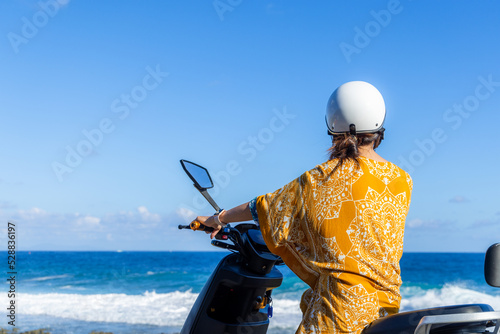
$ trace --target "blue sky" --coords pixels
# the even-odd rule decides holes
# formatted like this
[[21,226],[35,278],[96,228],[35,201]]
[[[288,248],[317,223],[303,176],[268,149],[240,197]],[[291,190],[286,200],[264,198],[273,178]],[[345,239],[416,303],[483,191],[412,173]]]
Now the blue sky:
[[378,153],[410,172],[414,181],[414,191],[405,234],[405,251],[484,251],[489,244],[500,241],[500,178],[496,169],[499,163],[496,128],[500,121],[500,42],[500,2],[400,0],[382,1],[255,1],[235,0],[205,1],[134,1],[22,0],[0,2],[0,93],[1,109],[0,134],[0,220],[4,225],[1,240],[5,240],[7,220],[17,223],[19,250],[213,250],[204,234],[175,229],[197,214],[212,214],[212,209],[202,201],[181,168],[178,160],[184,158],[208,167],[217,183],[212,193],[221,207],[229,208],[276,189],[325,160],[329,142],[324,121],[325,106],[331,92],[342,83],[356,79],[373,83],[383,94],[387,104],[386,137]]

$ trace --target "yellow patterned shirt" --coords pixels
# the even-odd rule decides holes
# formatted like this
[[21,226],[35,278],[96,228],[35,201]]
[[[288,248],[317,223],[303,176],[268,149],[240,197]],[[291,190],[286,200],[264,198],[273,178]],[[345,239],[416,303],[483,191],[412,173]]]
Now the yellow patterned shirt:
[[412,181],[409,174],[390,162],[381,162],[359,157],[359,168],[353,160],[348,160],[332,174],[338,160],[328,161],[307,172],[277,191],[258,197],[255,204],[262,233],[270,250],[281,257],[292,271],[311,287],[303,293],[301,304],[303,318],[296,333],[360,333],[364,327],[379,317],[398,312],[401,297],[399,291],[401,283],[399,262],[403,248],[404,225],[409,207],[412,187]]

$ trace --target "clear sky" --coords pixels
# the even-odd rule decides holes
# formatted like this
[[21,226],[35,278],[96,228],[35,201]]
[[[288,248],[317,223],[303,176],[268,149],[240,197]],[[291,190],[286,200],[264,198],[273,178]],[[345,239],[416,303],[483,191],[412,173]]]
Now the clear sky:
[[177,230],[176,226],[199,214],[212,214],[182,170],[178,160],[184,158],[208,167],[217,185],[212,194],[221,207],[229,208],[276,189],[325,160],[330,141],[324,122],[325,107],[330,93],[339,85],[350,80],[365,80],[378,87],[387,102],[386,137],[378,152],[412,174],[415,186],[405,233],[405,251],[484,251],[489,244],[500,241],[500,189],[498,136],[500,96],[500,3],[496,1],[437,1],[425,0],[355,1],[268,1],[264,0],[168,1],[141,1],[21,0],[0,2],[0,214],[1,240],[6,240],[7,221],[16,222],[19,250],[213,250],[205,234]]

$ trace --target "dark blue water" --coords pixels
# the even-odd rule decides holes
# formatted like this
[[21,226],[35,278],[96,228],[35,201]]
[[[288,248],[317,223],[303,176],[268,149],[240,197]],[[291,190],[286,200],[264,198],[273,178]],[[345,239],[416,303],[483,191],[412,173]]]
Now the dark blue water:
[[[406,286],[417,286],[426,289],[442,288],[446,284],[464,284],[472,288],[488,287],[485,282],[484,277],[484,254],[476,253],[405,253],[402,258],[400,263],[401,269],[401,274],[403,281]],[[492,287],[490,291],[494,291]]]

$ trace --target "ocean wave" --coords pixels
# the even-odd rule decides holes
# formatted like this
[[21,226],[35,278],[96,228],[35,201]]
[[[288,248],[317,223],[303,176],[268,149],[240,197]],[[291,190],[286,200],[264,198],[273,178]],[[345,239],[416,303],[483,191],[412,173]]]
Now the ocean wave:
[[61,275],[45,276],[22,280],[24,281],[22,282],[39,281],[44,281],[58,279],[67,278],[72,276],[68,274],[63,274]]
[[[198,295],[190,291],[182,292],[178,291],[169,293],[158,293],[154,291],[138,295],[112,294],[98,294],[90,295],[55,293],[34,294],[20,293],[18,297],[20,307],[18,311],[19,314],[42,316],[51,316],[76,320],[98,322],[109,322],[176,327],[181,328],[188,314]],[[299,300],[279,299],[273,299],[274,315],[269,328],[282,329],[295,329],[301,321],[301,312],[299,306]],[[0,303],[5,304],[4,297],[1,297]]]
[[[17,295],[19,302],[19,313],[28,315],[49,316],[85,321],[145,325],[168,326],[180,329],[198,295],[192,291],[163,293],[153,291],[137,295],[115,294],[94,294],[90,295],[61,293],[49,293],[35,294],[21,293]],[[402,298],[401,311],[449,305],[476,303],[489,304],[496,310],[500,310],[500,294],[490,294],[455,285],[446,285],[439,289],[413,289],[401,292],[410,296]],[[296,329],[301,320],[302,315],[299,307],[300,299],[277,294],[273,299],[274,315],[270,324],[270,329],[276,330],[281,329],[292,332]],[[0,295],[0,302],[3,306],[7,303],[6,296]]]
[[145,324],[163,326],[181,326],[197,296],[198,295],[190,291],[159,294],[153,291],[138,295],[112,294],[100,294],[88,295],[55,293],[33,294],[25,294],[19,293],[18,298],[20,307],[18,311],[20,314],[52,316],[83,321],[110,322],[115,322],[133,324]]
[[[496,310],[500,310],[500,294],[496,295],[492,295],[485,292],[473,290],[463,286],[449,284],[445,284],[442,288],[426,290],[414,287],[406,290],[402,290],[403,296],[401,303],[401,311],[407,311],[411,310],[450,305],[469,304],[488,304]],[[405,292],[412,296],[405,298]]]
[[271,333],[273,330],[279,329],[288,330],[285,332],[291,333],[295,332],[296,329],[301,321],[302,317],[302,313],[300,309],[300,300],[296,300],[284,299],[273,298],[273,317],[270,322],[269,329]]
[[60,289],[63,290],[78,290],[83,291],[87,289],[83,287],[76,287],[72,285],[64,285],[66,286],[61,286]]

